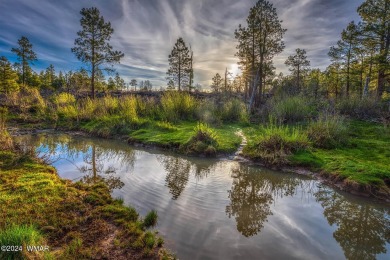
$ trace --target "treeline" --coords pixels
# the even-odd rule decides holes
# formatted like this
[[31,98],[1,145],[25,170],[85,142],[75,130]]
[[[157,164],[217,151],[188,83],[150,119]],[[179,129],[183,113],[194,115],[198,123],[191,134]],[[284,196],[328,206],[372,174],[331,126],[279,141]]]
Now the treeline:
[[[250,9],[245,26],[240,24],[234,33],[238,43],[236,55],[242,74],[234,76],[226,69],[221,75],[217,72],[212,79],[211,90],[217,93],[241,93],[251,112],[260,109],[265,103],[265,97],[271,95],[283,96],[300,95],[316,98],[338,99],[342,97],[352,97],[374,96],[379,99],[388,97],[390,81],[390,59],[389,55],[390,41],[390,3],[386,0],[366,0],[357,10],[362,20],[358,22],[353,21],[342,31],[340,39],[328,52],[332,63],[324,70],[310,67],[310,62],[307,57],[306,50],[298,48],[285,62],[291,73],[287,75],[276,75],[273,58],[284,50],[283,36],[286,32],[274,6],[268,1],[260,0]],[[97,8],[82,8],[80,12],[82,17],[80,21],[81,29],[78,33],[72,51],[80,61],[86,64],[88,69],[56,73],[54,66],[50,65],[46,70],[36,74],[30,67],[38,58],[33,50],[32,45],[26,37],[21,37],[18,42],[18,47],[11,50],[18,58],[18,63],[12,64],[3,55],[0,59],[0,92],[7,93],[17,91],[21,85],[70,93],[90,90],[93,98],[96,91],[105,92],[116,90],[153,90],[153,85],[149,80],[141,81],[134,79],[127,83],[117,73],[106,80],[104,71],[113,74],[112,64],[118,63],[124,55],[121,51],[115,51],[109,43],[114,30],[109,22],[105,21]],[[159,89],[177,90],[181,91],[202,90],[202,85],[194,83],[194,54],[190,46],[180,36],[168,57],[167,86]]]

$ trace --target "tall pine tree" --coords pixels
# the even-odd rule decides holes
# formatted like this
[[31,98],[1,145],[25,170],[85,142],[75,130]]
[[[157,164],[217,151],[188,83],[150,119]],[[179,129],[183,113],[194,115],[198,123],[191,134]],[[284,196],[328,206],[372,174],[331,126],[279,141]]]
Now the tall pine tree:
[[192,69],[192,52],[190,55],[190,51],[182,38],[179,38],[175,44],[168,58],[169,64],[170,66],[167,72],[168,78],[167,76],[168,81],[171,80],[178,86],[179,91],[181,91],[182,87],[186,87],[190,85],[191,81]]
[[114,51],[109,42],[114,31],[110,22],[105,22],[104,18],[100,15],[100,11],[95,7],[84,8],[79,12],[82,16],[80,23],[83,29],[76,34],[80,37],[75,40],[75,47],[71,49],[78,59],[90,66],[91,70],[91,90],[92,98],[95,98],[95,78],[97,74],[101,69],[101,66],[105,64],[110,64],[119,62],[124,55],[121,51]]

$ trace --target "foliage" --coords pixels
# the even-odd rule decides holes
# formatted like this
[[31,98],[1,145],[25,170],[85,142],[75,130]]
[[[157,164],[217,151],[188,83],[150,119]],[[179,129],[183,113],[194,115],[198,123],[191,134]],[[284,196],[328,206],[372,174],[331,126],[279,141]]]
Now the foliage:
[[252,92],[255,96],[251,96],[250,109],[252,111],[253,101],[255,100],[259,100],[262,96],[264,88],[263,83],[267,77],[271,76],[273,71],[272,60],[274,56],[282,52],[284,48],[284,44],[282,40],[284,34],[286,30],[282,28],[281,22],[278,17],[276,10],[269,1],[262,0],[258,0],[255,5],[250,10],[247,20],[247,27],[239,26],[235,33],[235,37],[238,41],[238,51],[236,55],[240,59],[240,63],[243,67],[245,72],[252,77],[251,79],[252,87],[254,88]]
[[0,58],[0,93],[2,92],[8,94],[15,91],[18,91],[19,87],[17,83],[18,79],[18,75],[17,74],[12,68],[11,64],[6,57],[2,56]]
[[18,41],[19,48],[12,48],[12,50],[11,51],[15,53],[18,57],[19,64],[18,62],[17,66],[22,69],[21,70],[22,76],[22,82],[23,86],[26,83],[27,79],[27,75],[31,68],[29,67],[29,63],[30,63],[37,60],[37,58],[36,54],[32,49],[32,45],[26,36],[22,36]]
[[365,97],[361,98],[357,96],[353,95],[348,98],[344,98],[337,101],[336,108],[341,114],[349,116],[353,118],[360,119],[380,118],[381,113],[386,109],[382,109],[382,103],[374,97]]
[[304,131],[300,128],[296,127],[291,127],[275,124],[274,122],[270,122],[267,126],[260,126],[258,138],[247,145],[244,149],[244,154],[256,160],[259,160],[267,165],[281,165],[289,163],[289,156],[299,151],[308,149],[310,145],[308,138]]
[[72,51],[79,60],[90,65],[91,67],[91,88],[92,98],[95,98],[95,77],[100,70],[100,66],[106,63],[114,63],[119,62],[124,55],[121,51],[114,51],[112,47],[109,43],[109,41],[114,30],[111,26],[110,22],[105,22],[104,18],[100,15],[100,11],[95,7],[84,8],[79,12],[82,16],[80,22],[82,30],[77,33],[78,37],[75,41],[75,46]]
[[344,118],[338,115],[321,114],[316,121],[312,121],[309,125],[307,129],[308,135],[309,140],[312,142],[314,147],[321,148],[329,149],[337,147],[341,145],[347,144],[348,134],[348,129],[347,124]]
[[174,91],[165,92],[161,98],[161,104],[162,110],[161,117],[171,122],[176,122],[179,120],[190,120],[194,118],[196,105],[196,101],[190,94],[186,93],[182,93]]
[[275,99],[270,102],[270,115],[274,118],[279,122],[289,122],[291,123],[303,121],[309,119],[317,113],[316,109],[311,100],[305,97],[301,96],[289,96],[279,100]]
[[0,259],[20,259],[25,258],[29,259],[34,258],[42,258],[44,254],[40,255],[36,252],[34,253],[26,252],[26,246],[41,246],[46,244],[42,235],[37,228],[31,225],[11,225],[0,231],[0,245],[10,245],[18,247],[20,246],[24,247],[22,251],[12,252],[12,253],[1,250],[0,253]]
[[218,145],[219,145],[217,136],[216,132],[212,129],[206,124],[202,123],[198,123],[194,129],[193,135],[191,137],[187,142],[181,149],[185,151],[185,153],[190,154],[203,154],[207,156],[215,156],[217,151]]
[[177,84],[179,92],[184,87],[190,85],[190,79],[192,71],[192,56],[190,56],[190,51],[186,45],[182,37],[180,37],[175,44],[168,58],[169,64],[169,68],[167,72],[167,79],[173,80],[173,82]]
[[286,65],[290,67],[290,71],[297,77],[296,84],[298,91],[298,93],[301,87],[301,82],[302,72],[304,72],[310,65],[310,61],[307,60],[306,52],[304,49],[300,49],[298,48],[295,55],[290,55],[286,61],[285,62]]
[[158,215],[156,211],[154,210],[153,210],[149,212],[145,217],[143,221],[144,228],[145,227],[147,228],[155,226],[157,223]]

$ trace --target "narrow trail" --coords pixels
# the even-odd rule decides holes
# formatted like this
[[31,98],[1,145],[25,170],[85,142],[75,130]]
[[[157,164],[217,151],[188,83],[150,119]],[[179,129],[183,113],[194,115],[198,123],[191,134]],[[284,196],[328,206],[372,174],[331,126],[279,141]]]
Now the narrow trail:
[[243,129],[239,129],[235,134],[240,137],[241,137],[242,141],[241,141],[240,145],[234,154],[235,155],[232,155],[230,159],[237,161],[244,161],[248,160],[244,158],[243,155],[243,149],[247,144],[247,139],[242,130]]

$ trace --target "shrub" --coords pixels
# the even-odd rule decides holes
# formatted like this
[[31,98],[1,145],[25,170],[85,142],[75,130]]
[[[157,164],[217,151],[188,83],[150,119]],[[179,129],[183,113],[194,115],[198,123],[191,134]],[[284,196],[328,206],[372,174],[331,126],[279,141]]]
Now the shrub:
[[143,223],[144,227],[148,228],[149,227],[155,226],[157,223],[158,215],[156,211],[154,210],[153,210],[149,212],[145,217],[143,221]]
[[327,148],[327,149],[336,147],[347,142],[347,134],[348,128],[346,122],[344,118],[338,115],[334,115],[322,114],[316,121],[312,121],[309,125],[307,131],[309,140],[313,142],[313,147],[323,148]]
[[311,100],[301,96],[294,96],[290,97],[284,98],[280,100],[273,100],[270,105],[270,115],[274,118],[280,123],[285,122],[299,122],[310,118],[316,114],[316,107],[312,104]]
[[268,124],[270,125],[265,126],[260,129],[262,132],[258,140],[252,144],[244,148],[244,153],[245,153],[254,159],[258,159],[267,165],[280,165],[288,163],[288,157],[292,154],[298,151],[307,149],[309,146],[309,141],[306,134],[299,128],[295,127],[290,128],[287,126],[280,126],[273,123]]
[[18,92],[18,97],[17,104],[22,113],[25,114],[29,113],[39,115],[43,115],[46,108],[46,104],[39,92],[38,89],[29,87],[23,87],[19,93]]
[[222,114],[221,110],[222,104],[217,104],[215,100],[211,99],[207,99],[209,100],[204,100],[200,102],[196,109],[195,113],[197,118],[198,119],[202,122],[203,122],[207,124],[217,125],[221,125],[223,121],[222,120]]
[[53,98],[53,102],[56,106],[60,107],[61,106],[74,105],[76,101],[75,97],[71,94],[67,93],[61,93],[59,94],[54,96]]
[[338,100],[337,105],[336,103],[336,108],[341,114],[349,116],[355,118],[360,119],[364,119],[379,118],[381,114],[383,104],[374,97],[369,97],[369,96],[361,98],[358,96],[351,96],[351,97]]
[[196,100],[192,96],[187,93],[174,91],[169,91],[164,93],[161,99],[162,115],[161,113],[162,118],[167,120],[171,122],[176,122],[183,119],[189,120],[194,118],[196,106]]
[[137,101],[135,97],[131,96],[132,97],[125,97],[121,99],[120,100],[119,104],[120,114],[124,117],[127,122],[136,122],[138,121],[137,108]]
[[203,154],[207,156],[216,156],[216,149],[218,146],[217,135],[214,130],[213,130],[206,124],[202,123],[198,123],[194,129],[194,133],[193,135],[182,148],[187,154]]
[[238,99],[231,99],[224,102],[222,114],[222,120],[225,122],[247,122],[248,120],[248,114],[244,102]]

